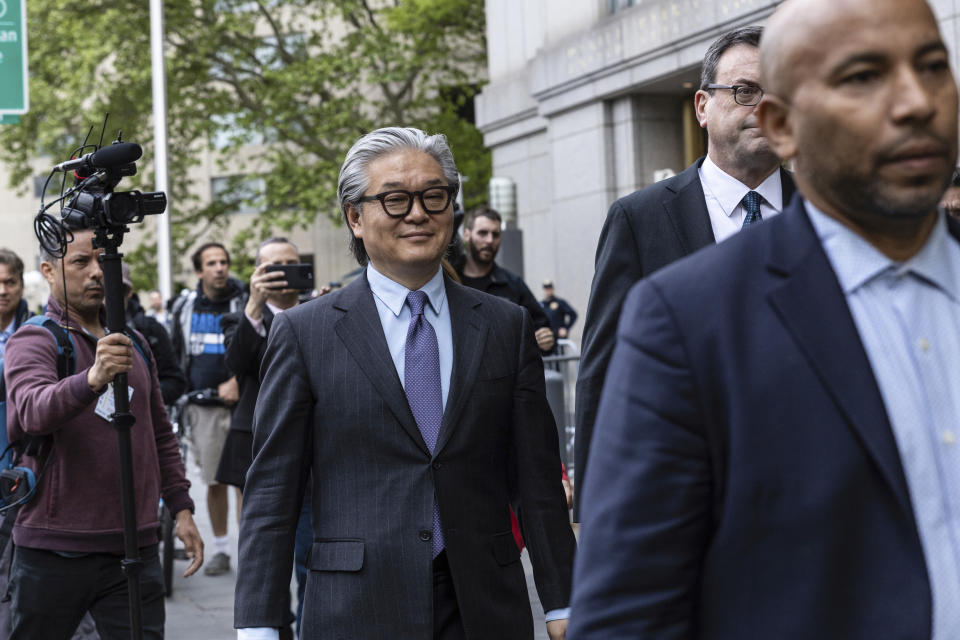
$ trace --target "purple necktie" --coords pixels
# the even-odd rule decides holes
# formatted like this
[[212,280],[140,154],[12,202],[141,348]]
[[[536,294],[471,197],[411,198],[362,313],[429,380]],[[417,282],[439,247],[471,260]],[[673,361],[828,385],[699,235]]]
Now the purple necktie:
[[[404,388],[413,416],[429,450],[432,454],[437,444],[442,422],[443,408],[438,343],[434,328],[423,316],[427,295],[420,290],[408,292],[407,303],[411,311],[411,317],[405,344]],[[444,547],[443,535],[438,506],[435,497],[433,519],[433,557],[437,556]]]

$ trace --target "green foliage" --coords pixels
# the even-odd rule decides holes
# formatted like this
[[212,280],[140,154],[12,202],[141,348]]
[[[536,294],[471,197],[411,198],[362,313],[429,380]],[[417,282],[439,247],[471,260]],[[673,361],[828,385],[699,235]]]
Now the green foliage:
[[[170,187],[168,191],[175,255],[182,255],[199,239],[225,229],[227,217],[240,206],[257,208],[251,228],[234,236],[231,244],[238,268],[251,244],[277,230],[309,225],[319,214],[340,221],[335,189],[339,167],[346,150],[358,136],[378,126],[409,125],[447,134],[463,175],[466,205],[485,200],[491,159],[470,119],[471,104],[485,69],[484,7],[480,0],[165,0],[165,17]],[[122,128],[124,139],[145,146],[140,175],[122,182],[121,188],[152,188],[151,80],[148,3],[94,0],[81,11],[65,0],[30,0],[28,12],[30,51],[31,110],[18,125],[0,129],[0,159],[11,169],[11,185],[29,186],[34,160],[41,155],[64,160],[96,123],[95,143],[104,113],[110,113],[106,143]],[[262,179],[263,191],[251,192],[235,181],[211,202],[205,202],[206,184],[191,184],[188,175],[212,148],[223,172]],[[155,258],[149,234],[141,246],[127,253],[137,260],[135,273],[153,273],[146,269]]]

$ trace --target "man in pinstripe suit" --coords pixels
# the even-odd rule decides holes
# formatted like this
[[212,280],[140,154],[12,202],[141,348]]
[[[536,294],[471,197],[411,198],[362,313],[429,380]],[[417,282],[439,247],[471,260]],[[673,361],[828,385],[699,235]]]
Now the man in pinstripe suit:
[[302,624],[303,638],[390,639],[533,638],[533,628],[523,571],[511,531],[509,505],[518,508],[551,638],[564,637],[575,541],[569,526],[564,493],[555,473],[560,463],[555,425],[545,397],[542,365],[528,313],[511,303],[458,285],[443,276],[439,263],[452,234],[452,201],[459,187],[458,173],[444,137],[408,128],[379,129],[359,139],[347,154],[337,188],[351,235],[351,249],[366,270],[351,286],[281,314],[273,323],[261,373],[263,380],[254,420],[254,460],[247,477],[236,596],[238,638],[275,638],[284,621],[277,603],[288,589],[295,528],[301,498],[309,481],[313,491],[313,539]]

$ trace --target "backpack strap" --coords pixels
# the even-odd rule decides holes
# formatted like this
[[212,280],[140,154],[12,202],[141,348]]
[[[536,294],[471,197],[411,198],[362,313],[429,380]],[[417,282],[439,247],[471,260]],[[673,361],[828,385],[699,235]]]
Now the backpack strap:
[[148,345],[144,345],[141,341],[133,327],[128,324],[125,328],[124,333],[132,342],[135,348],[146,363],[149,375],[152,351]]
[[[61,380],[75,373],[76,365],[76,352],[74,340],[69,330],[60,325],[56,320],[44,315],[38,315],[27,319],[23,324],[43,327],[51,334],[54,339],[57,349],[57,378]],[[23,442],[10,443],[17,450],[14,461],[16,465],[23,453],[39,458],[46,449],[46,459],[37,478],[41,476],[52,456],[53,440],[52,436],[34,437],[22,437]]]
[[76,363],[75,355],[76,351],[72,335],[54,319],[47,316],[34,316],[24,321],[24,325],[41,326],[51,333],[57,345],[57,371],[58,379],[63,379],[75,373]]
[[[74,340],[69,331],[58,323],[54,319],[47,316],[33,316],[22,323],[46,328],[53,336],[57,345],[57,368],[58,380],[75,374],[76,364],[75,356],[76,352]],[[127,326],[123,331],[131,340],[134,346],[149,368],[151,360],[149,348],[145,347],[131,327]]]

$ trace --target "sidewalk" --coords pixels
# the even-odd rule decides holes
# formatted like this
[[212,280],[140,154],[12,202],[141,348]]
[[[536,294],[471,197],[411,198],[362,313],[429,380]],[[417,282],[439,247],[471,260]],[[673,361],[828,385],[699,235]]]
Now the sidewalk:
[[[165,637],[177,640],[233,640],[237,637],[233,625],[233,597],[236,578],[237,538],[238,529],[235,517],[235,493],[230,490],[230,519],[228,528],[231,544],[231,573],[214,577],[206,576],[201,568],[198,573],[186,579],[181,576],[188,565],[186,560],[174,562],[174,586],[172,596],[166,600],[166,620]],[[211,557],[212,532],[206,506],[206,490],[191,459],[187,468],[189,478],[192,484],[191,494],[196,506],[195,520],[206,545],[205,558]],[[548,640],[541,606],[537,597],[527,551],[523,552],[522,559],[526,573],[534,619],[535,640]]]

